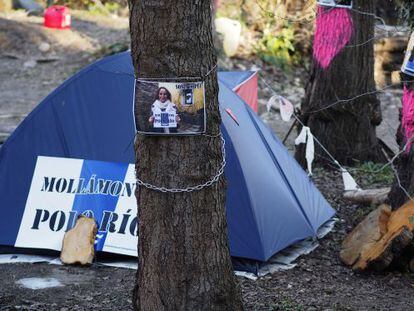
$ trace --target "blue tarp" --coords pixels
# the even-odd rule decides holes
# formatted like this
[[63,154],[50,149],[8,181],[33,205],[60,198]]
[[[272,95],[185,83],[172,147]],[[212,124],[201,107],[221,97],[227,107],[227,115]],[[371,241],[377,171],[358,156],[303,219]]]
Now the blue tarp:
[[[134,163],[133,140],[135,133],[133,111],[134,81],[133,68],[129,51],[101,60],[87,67],[66,81],[42,101],[19,126],[0,149],[0,246],[14,246],[28,195],[37,157],[41,156],[62,157],[113,162]],[[248,106],[231,89],[231,85],[249,77],[250,73],[219,73],[219,100],[223,124],[221,128],[226,142],[227,166],[225,171],[228,182],[226,206],[231,256],[265,261],[280,250],[302,239],[316,235],[317,229],[334,215],[334,211],[313,184],[306,174],[272,132]],[[224,111],[229,107],[237,119],[239,125]]]

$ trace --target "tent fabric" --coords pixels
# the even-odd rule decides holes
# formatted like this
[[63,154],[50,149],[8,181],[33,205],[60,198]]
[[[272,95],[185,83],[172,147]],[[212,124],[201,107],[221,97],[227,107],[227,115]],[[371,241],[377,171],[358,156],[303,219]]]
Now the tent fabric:
[[247,80],[233,89],[236,93],[238,95],[251,107],[253,111],[258,112],[258,75],[256,71],[248,80]]
[[[0,150],[0,243],[4,246],[14,246],[28,195],[36,162],[38,156],[60,157],[123,163],[134,163],[133,141],[135,133],[133,112],[134,80],[133,68],[129,51],[101,60],[85,68],[66,81],[42,101],[17,128]],[[244,73],[219,73],[219,99],[222,118],[222,132],[226,142],[227,165],[225,171],[228,182],[226,207],[229,236],[230,251],[232,256],[265,261],[277,252],[298,241],[316,235],[318,228],[332,217],[335,213],[305,173],[274,134],[232,89],[232,85],[245,81],[252,74]],[[224,111],[229,108],[238,120],[239,125]]]
[[220,72],[220,78],[221,82],[229,88],[229,89],[234,90],[236,89],[245,82],[257,73],[256,71],[249,71],[239,72],[231,71],[228,71],[224,72]]
[[232,90],[238,95],[251,107],[253,111],[258,112],[258,71],[248,71],[246,72],[220,72],[221,82]]

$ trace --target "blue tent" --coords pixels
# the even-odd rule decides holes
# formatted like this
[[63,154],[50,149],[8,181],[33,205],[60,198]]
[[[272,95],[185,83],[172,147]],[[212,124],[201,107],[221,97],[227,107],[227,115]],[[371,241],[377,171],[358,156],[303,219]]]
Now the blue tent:
[[[85,68],[65,82],[42,101],[18,127],[0,149],[0,245],[14,247],[17,237],[38,156],[60,157],[122,163],[134,163],[133,138],[135,133],[132,107],[134,92],[134,80],[133,69],[129,51],[99,61]],[[334,215],[334,211],[313,184],[306,174],[272,132],[248,106],[231,89],[248,77],[249,73],[234,73],[219,73],[219,99],[223,123],[221,128],[226,142],[227,165],[225,171],[228,181],[227,200],[226,204],[231,256],[265,261],[277,252],[302,239],[315,236],[319,227]],[[238,124],[225,112],[229,107],[237,118]]]

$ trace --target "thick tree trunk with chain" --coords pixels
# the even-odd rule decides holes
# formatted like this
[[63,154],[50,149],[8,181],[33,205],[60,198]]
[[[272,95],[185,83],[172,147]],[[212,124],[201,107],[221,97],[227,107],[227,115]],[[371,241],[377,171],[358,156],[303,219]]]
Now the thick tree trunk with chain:
[[[139,263],[136,284],[134,291],[134,306],[138,310],[242,310],[241,298],[234,275],[229,255],[225,211],[225,180],[221,178],[218,182],[199,191],[172,194],[149,190],[141,186],[137,192],[139,225],[139,241],[138,245]],[[168,0],[130,0],[130,22],[133,60],[136,76],[142,78],[203,77],[216,63],[212,42],[211,27],[210,1]],[[146,182],[170,188],[182,188],[203,183],[211,179],[219,170],[222,160],[220,137],[199,136],[185,137],[151,137],[138,135],[136,141],[136,169],[137,177]],[[218,109],[218,87],[215,69],[211,74],[205,77],[207,118],[207,133],[214,136],[219,132],[220,117]]]
[[[338,161],[344,164],[352,164],[355,160],[364,161],[379,161],[384,160],[376,137],[375,128],[382,120],[379,102],[375,96],[373,39],[374,35],[374,18],[370,14],[375,11],[374,0],[357,0],[353,2],[353,9],[319,7],[313,47],[313,67],[309,83],[306,88],[306,96],[302,106],[301,120]],[[305,148],[302,146],[297,149],[295,157],[304,164]],[[326,155],[316,146],[316,154]]]

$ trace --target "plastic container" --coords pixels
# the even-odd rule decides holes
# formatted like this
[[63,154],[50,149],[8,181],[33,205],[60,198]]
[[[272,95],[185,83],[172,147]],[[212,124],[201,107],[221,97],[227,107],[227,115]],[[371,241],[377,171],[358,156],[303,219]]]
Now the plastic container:
[[64,6],[55,5],[50,7],[46,9],[44,16],[44,26],[46,27],[60,29],[69,29],[71,26],[71,16],[68,8]]

